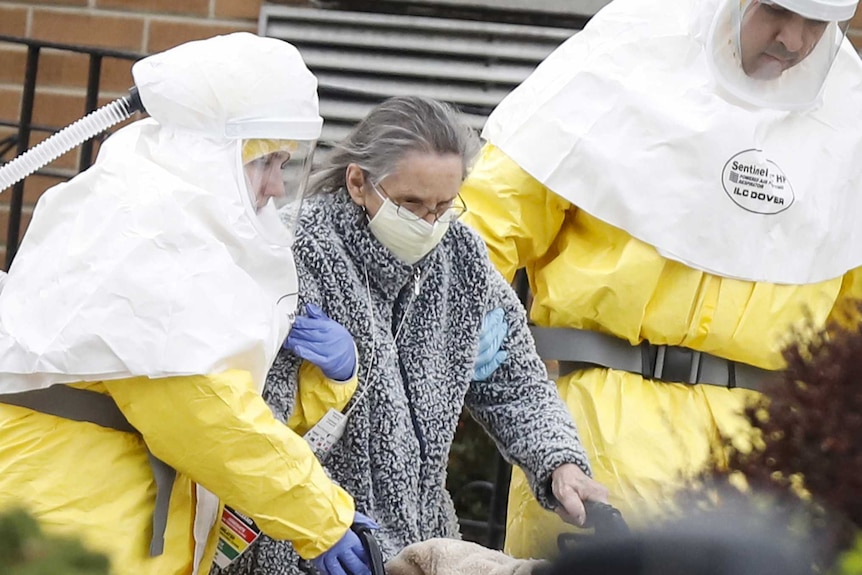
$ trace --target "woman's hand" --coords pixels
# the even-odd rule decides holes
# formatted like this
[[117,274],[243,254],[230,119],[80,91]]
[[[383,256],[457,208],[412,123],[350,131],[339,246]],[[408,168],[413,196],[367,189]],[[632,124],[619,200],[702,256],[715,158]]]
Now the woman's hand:
[[584,526],[586,519],[586,512],[584,506],[584,501],[594,501],[608,503],[608,489],[588,476],[580,467],[571,463],[566,463],[557,468],[551,475],[551,490],[559,505],[554,511],[565,521],[578,526]]

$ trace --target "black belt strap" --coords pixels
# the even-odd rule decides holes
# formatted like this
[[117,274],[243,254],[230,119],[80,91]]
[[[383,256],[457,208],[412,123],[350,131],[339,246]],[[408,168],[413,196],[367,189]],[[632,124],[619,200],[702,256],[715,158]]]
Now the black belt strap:
[[[106,428],[126,432],[137,433],[110,396],[89,390],[78,389],[64,385],[54,385],[47,388],[10,394],[0,394],[0,403],[22,407],[42,413],[76,421],[93,423]],[[171,493],[176,474],[174,469],[155,457],[148,451],[148,457],[156,485],[156,497],[153,518],[153,532],[150,544],[150,556],[162,555],[164,548],[164,536]]]
[[153,528],[153,533],[150,544],[150,556],[154,557],[162,554],[164,550],[164,535],[166,528],[171,493],[176,476],[176,470],[156,457],[147,449],[149,461],[156,485],[156,495],[152,522]]
[[530,327],[538,353],[545,360],[555,360],[560,362],[560,375],[588,366],[598,366],[635,373],[649,379],[692,384],[709,384],[730,388],[739,387],[759,391],[761,382],[773,372],[679,346],[652,345],[647,342],[634,346],[623,339],[593,331],[568,328]]

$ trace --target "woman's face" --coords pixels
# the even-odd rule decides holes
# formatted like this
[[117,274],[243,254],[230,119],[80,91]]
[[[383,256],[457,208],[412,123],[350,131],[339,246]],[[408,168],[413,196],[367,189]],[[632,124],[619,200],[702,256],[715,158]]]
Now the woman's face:
[[397,165],[395,171],[378,182],[378,194],[374,189],[371,182],[356,164],[349,164],[346,176],[348,189],[354,202],[364,207],[372,219],[385,201],[381,193],[403,209],[407,209],[431,223],[451,207],[459,192],[462,181],[463,166],[461,156],[457,154],[442,154],[422,152],[409,152]]
[[247,177],[255,209],[259,210],[272,198],[280,198],[285,196],[285,190],[283,176],[283,168],[290,159],[291,155],[286,151],[278,151],[253,160],[245,165],[244,169]]

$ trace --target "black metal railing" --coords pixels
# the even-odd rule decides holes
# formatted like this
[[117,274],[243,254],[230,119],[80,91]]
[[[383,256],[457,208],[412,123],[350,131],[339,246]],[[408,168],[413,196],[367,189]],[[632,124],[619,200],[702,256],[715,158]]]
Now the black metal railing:
[[485,519],[468,518],[469,512],[459,511],[459,523],[465,539],[472,540],[488,547],[496,549],[502,549],[505,537],[506,527],[506,515],[508,499],[508,488],[511,475],[511,467],[498,452],[493,477],[483,480],[472,481],[463,486],[452,495],[457,508],[471,509],[470,503],[477,501],[482,504],[482,511],[488,515]]
[[[43,50],[48,49],[89,55],[89,64],[83,115],[94,111],[98,104],[102,66],[105,58],[110,58],[133,61],[139,59],[142,55],[129,52],[100,48],[71,45],[39,40],[0,35],[0,44],[13,44],[27,46],[27,54],[18,123],[0,120],[0,126],[16,128],[17,132],[0,141],[0,158],[14,148],[16,156],[29,150],[32,132],[54,133],[65,126],[57,127],[33,124],[33,110],[35,99],[40,58]],[[17,251],[20,233],[24,194],[25,179],[14,184],[9,202],[9,214],[6,245],[6,269],[8,269]],[[76,170],[66,170],[45,168],[36,173],[63,179],[68,179],[91,165],[95,141],[91,139],[81,146]]]

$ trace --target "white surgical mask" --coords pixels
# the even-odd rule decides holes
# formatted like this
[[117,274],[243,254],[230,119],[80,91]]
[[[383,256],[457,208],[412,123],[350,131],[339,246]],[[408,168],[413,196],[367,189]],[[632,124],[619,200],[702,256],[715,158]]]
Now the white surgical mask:
[[369,227],[374,236],[397,257],[407,264],[412,265],[420,260],[439,244],[449,227],[449,222],[437,222],[430,224],[424,220],[406,220],[398,215],[396,205],[386,198],[374,217],[370,220]]

